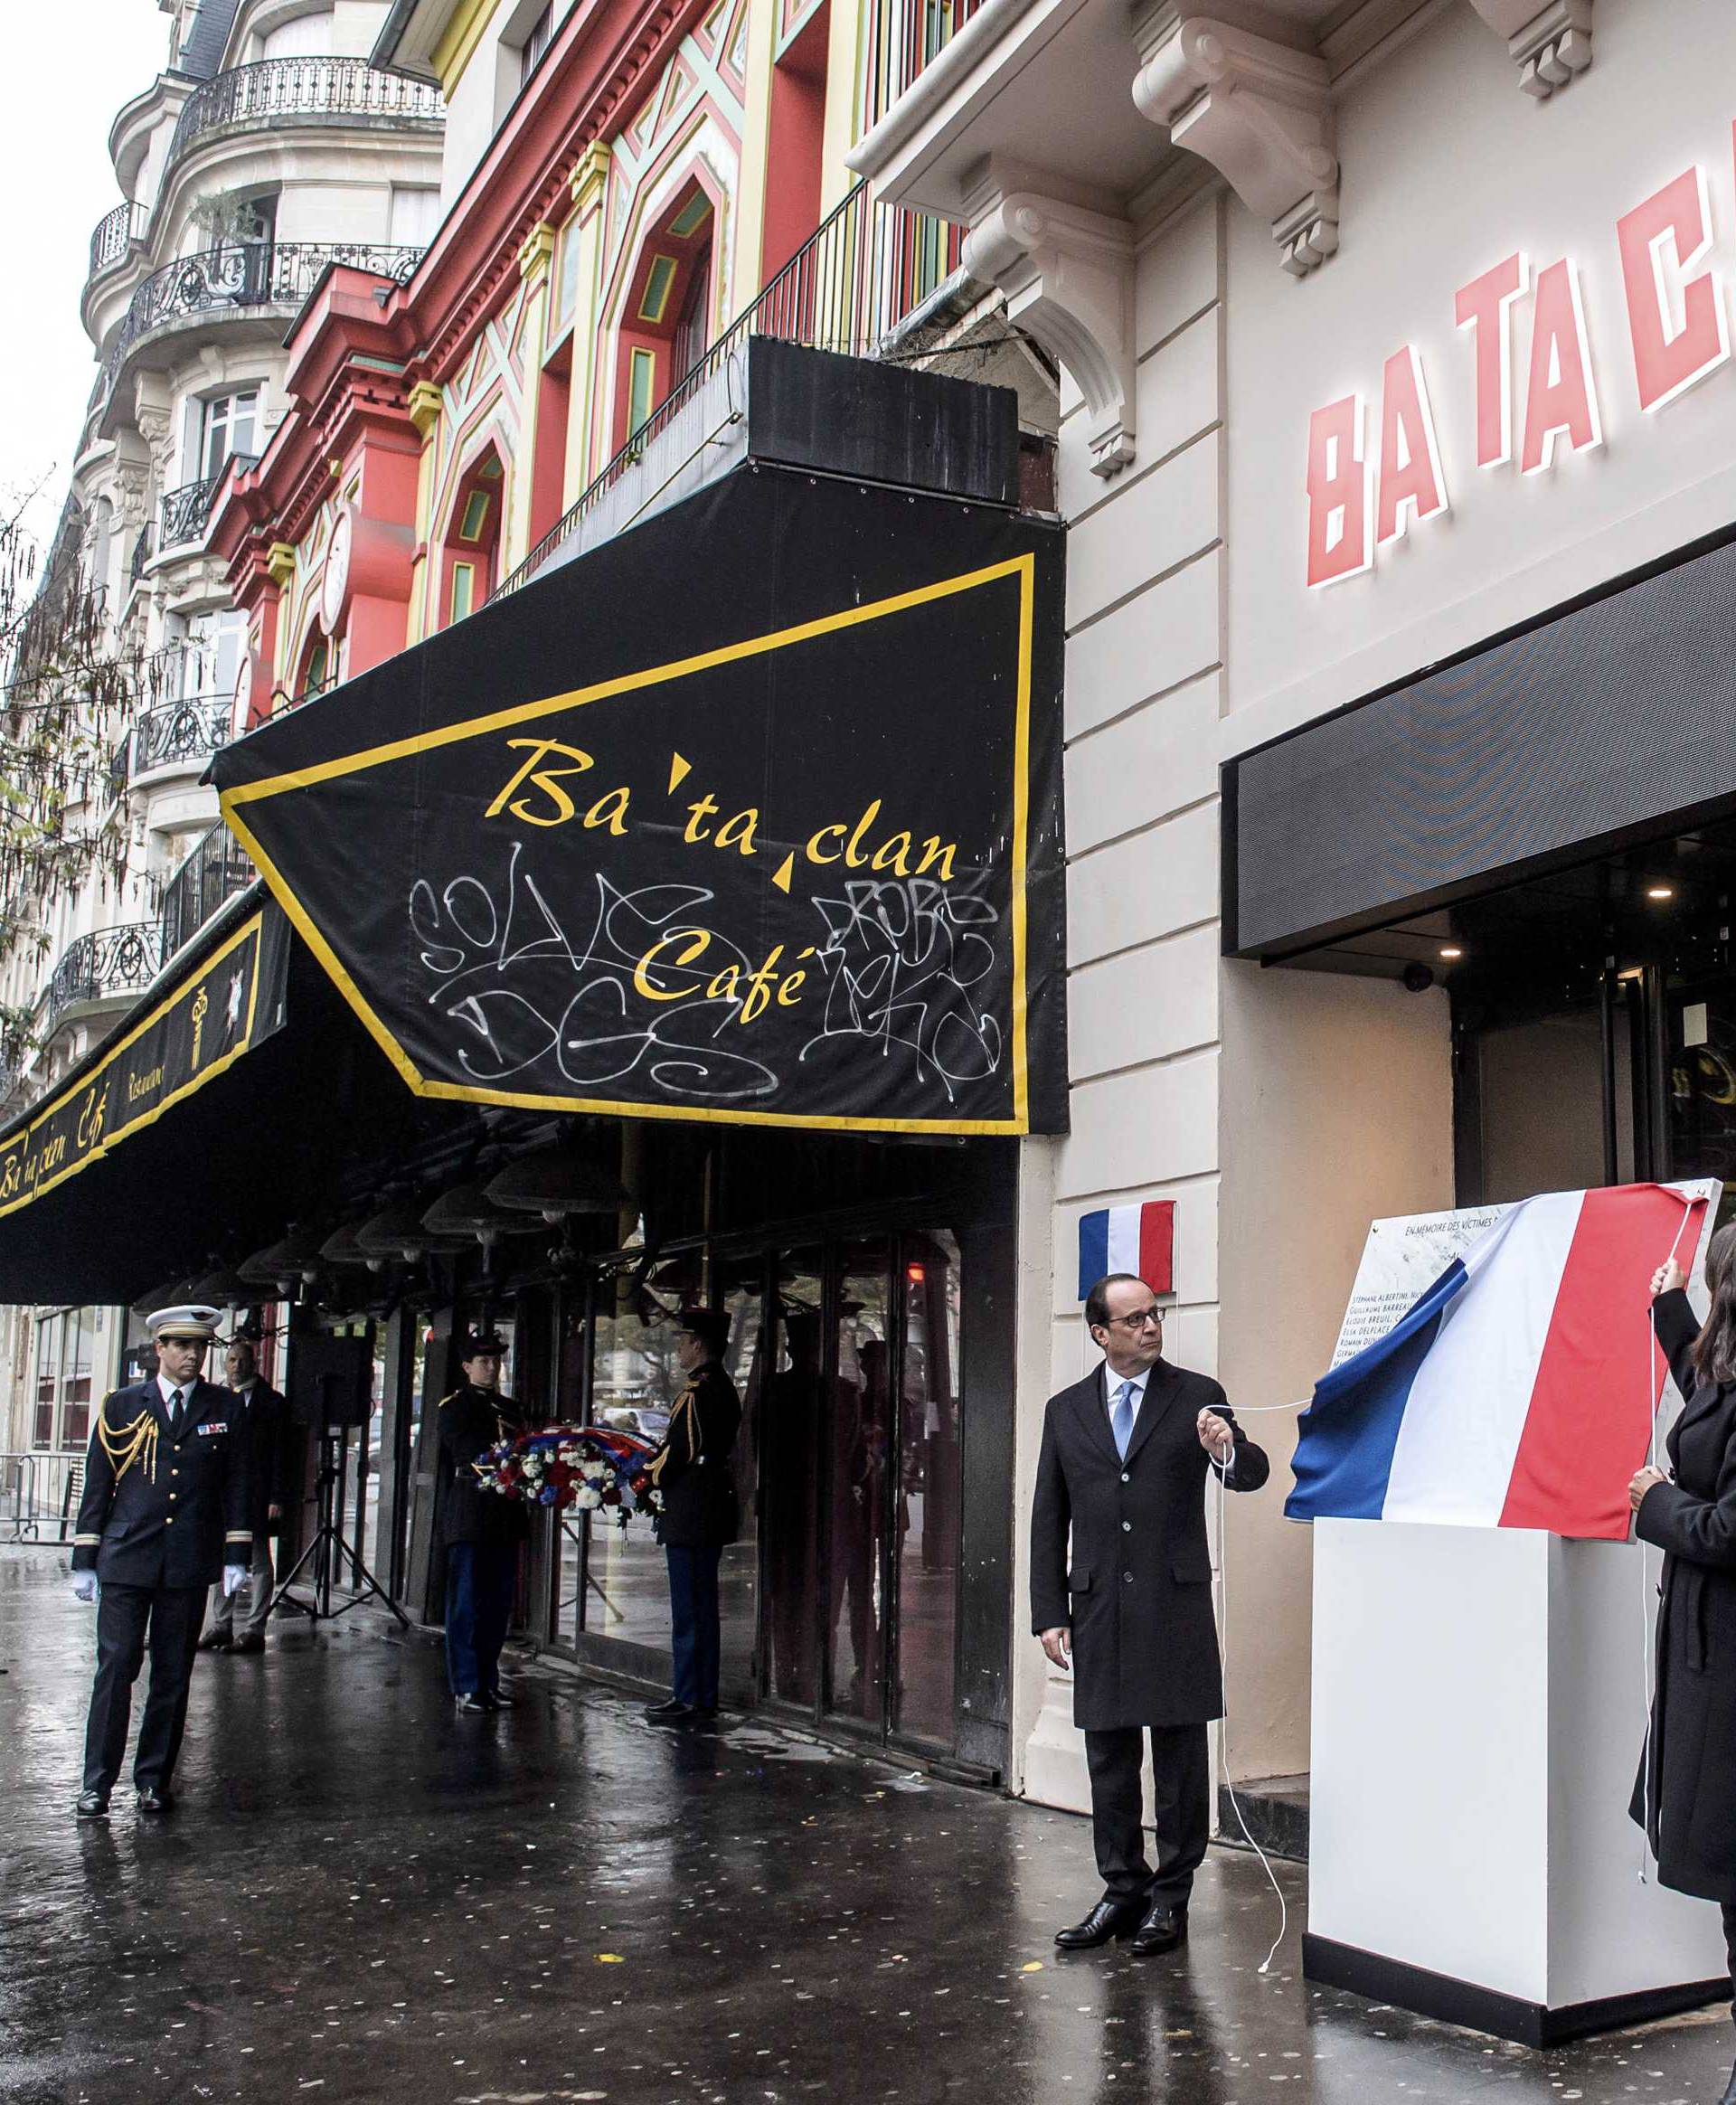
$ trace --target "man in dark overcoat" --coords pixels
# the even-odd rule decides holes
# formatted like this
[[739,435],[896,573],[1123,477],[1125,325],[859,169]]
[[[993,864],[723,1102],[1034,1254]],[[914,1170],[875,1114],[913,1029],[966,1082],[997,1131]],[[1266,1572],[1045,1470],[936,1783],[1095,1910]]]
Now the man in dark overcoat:
[[146,1320],[157,1351],[157,1373],[106,1397],[92,1430],[71,1557],[73,1591],[81,1600],[98,1600],[98,1664],[87,1728],[83,1786],[76,1808],[80,1820],[104,1820],[126,1750],[132,1690],[148,1643],[152,1674],[133,1767],[139,1810],[151,1816],[168,1812],[207,1588],[220,1579],[230,1593],[245,1580],[251,1557],[252,1528],[249,1448],[234,1418],[232,1394],[203,1379],[199,1370],[214,1333],[215,1309],[181,1307],[157,1311]]
[[510,1622],[522,1549],[531,1531],[524,1502],[486,1488],[473,1468],[486,1449],[530,1430],[517,1404],[498,1388],[505,1346],[496,1334],[486,1332],[468,1335],[461,1349],[464,1382],[438,1406],[438,1438],[445,1486],[441,1534],[447,1554],[445,1637],[449,1684],[460,1712],[476,1713],[514,1708],[515,1699],[501,1687],[497,1665]]
[[708,1725],[718,1709],[721,1654],[719,1579],[722,1552],[740,1533],[732,1456],[741,1420],[741,1400],[722,1363],[729,1335],[727,1318],[713,1309],[693,1308],[681,1317],[675,1351],[686,1381],[675,1403],[664,1441],[648,1468],[663,1503],[656,1520],[656,1534],[665,1553],[671,1598],[673,1694],[645,1713],[654,1723],[684,1728]]
[[[1241,1434],[1219,1384],[1164,1361],[1162,1312],[1149,1286],[1129,1274],[1099,1279],[1086,1298],[1086,1319],[1105,1362],[1088,1377],[1048,1402],[1037,1470],[1031,1536],[1032,1625],[1053,1664],[1074,1670],[1074,1721],[1084,1733],[1092,1800],[1093,1841],[1105,1895],[1081,1921],[1057,1933],[1061,1949],[1090,1949],[1129,1932],[1140,1956],[1170,1950],[1184,1940],[1190,1885],[1208,1844],[1210,1804],[1207,1724],[1223,1714],[1222,1677],[1213,1611],[1203,1493],[1209,1468],[1231,1490],[1256,1491],[1269,1474],[1264,1451]],[[1156,1872],[1146,1862],[1142,1821],[1142,1753],[1149,1732],[1155,1779]]]
[[246,1586],[231,1595],[215,1586],[211,1593],[206,1630],[200,1649],[238,1654],[261,1653],[275,1587],[272,1538],[278,1534],[294,1474],[297,1430],[284,1396],[259,1375],[256,1345],[251,1338],[238,1336],[228,1345],[224,1359],[235,1423],[248,1440],[252,1496],[253,1557]]

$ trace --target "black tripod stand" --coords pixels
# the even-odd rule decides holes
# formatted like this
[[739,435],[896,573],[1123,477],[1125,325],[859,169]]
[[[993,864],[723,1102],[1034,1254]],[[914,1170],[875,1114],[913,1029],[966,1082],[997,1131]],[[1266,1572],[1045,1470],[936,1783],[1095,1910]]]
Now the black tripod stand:
[[[339,1476],[338,1458],[344,1430],[327,1427],[319,1434],[320,1459],[316,1483],[317,1524],[315,1533],[277,1589],[271,1608],[288,1607],[307,1615],[311,1620],[332,1619],[375,1595],[407,1630],[410,1620],[370,1572],[356,1550],[343,1537],[335,1515],[335,1487]],[[333,1572],[339,1560],[348,1562],[357,1588],[352,1598],[335,1609],[332,1605]],[[289,1590],[311,1562],[312,1603],[289,1598]]]

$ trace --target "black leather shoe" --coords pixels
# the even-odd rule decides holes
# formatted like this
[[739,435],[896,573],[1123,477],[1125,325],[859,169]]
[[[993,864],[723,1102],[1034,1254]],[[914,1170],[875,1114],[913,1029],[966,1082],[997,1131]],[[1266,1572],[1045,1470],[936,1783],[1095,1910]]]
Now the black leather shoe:
[[716,1726],[719,1713],[716,1706],[696,1706],[691,1710],[684,1723],[691,1727],[708,1728]]
[[1135,1956],[1156,1956],[1175,1949],[1187,1940],[1187,1918],[1185,1910],[1165,1902],[1153,1905],[1140,1923],[1132,1941],[1132,1950]]
[[499,1688],[489,1693],[486,1701],[489,1708],[498,1710],[508,1710],[518,1707],[519,1698]]
[[248,1654],[261,1653],[266,1649],[263,1636],[254,1633],[249,1633],[234,1639],[228,1645],[227,1649],[233,1654]]
[[486,1714],[492,1707],[487,1698],[477,1692],[460,1694],[457,1699],[457,1708],[460,1713]]
[[201,1638],[197,1647],[200,1651],[226,1652],[231,1648],[231,1640],[229,1633],[213,1629]]
[[1101,1900],[1080,1922],[1057,1931],[1053,1941],[1062,1950],[1094,1949],[1112,1940],[1131,1936],[1140,1925],[1143,1911],[1139,1902],[1121,1902]]
[[143,1787],[137,1792],[137,1808],[140,1813],[154,1816],[167,1815],[173,1808],[174,1800],[168,1793],[153,1787]]
[[82,1792],[76,1801],[75,1817],[80,1822],[106,1821],[108,1817],[108,1801],[104,1794],[94,1789]]
[[647,1722],[656,1724],[680,1724],[687,1722],[695,1715],[692,1707],[684,1703],[673,1699],[647,1707],[643,1713]]

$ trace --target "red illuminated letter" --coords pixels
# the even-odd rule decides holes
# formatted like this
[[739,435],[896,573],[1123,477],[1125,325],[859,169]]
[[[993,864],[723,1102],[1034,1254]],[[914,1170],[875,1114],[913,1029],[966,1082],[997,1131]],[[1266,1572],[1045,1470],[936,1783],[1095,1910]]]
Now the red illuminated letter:
[[1314,412],[1310,420],[1307,486],[1308,502],[1307,585],[1323,586],[1369,569],[1373,559],[1370,531],[1369,467],[1362,453],[1363,413],[1361,397],[1353,394]]
[[1525,256],[1516,252],[1459,289],[1456,297],[1457,326],[1472,329],[1474,347],[1477,460],[1479,467],[1493,467],[1512,458],[1513,364],[1511,308],[1526,287],[1529,274]]
[[1571,260],[1562,259],[1539,273],[1536,283],[1521,469],[1529,475],[1553,465],[1557,437],[1565,435],[1570,451],[1599,446],[1602,437],[1599,409],[1591,373],[1578,273]]
[[1408,345],[1386,360],[1383,375],[1375,533],[1381,545],[1404,534],[1410,515],[1422,522],[1448,508],[1424,376],[1415,347]]
[[1709,250],[1712,239],[1705,171],[1697,165],[1687,170],[1617,222],[1638,396],[1644,411],[1661,407],[1726,361],[1730,352],[1720,275],[1712,268],[1689,277]]

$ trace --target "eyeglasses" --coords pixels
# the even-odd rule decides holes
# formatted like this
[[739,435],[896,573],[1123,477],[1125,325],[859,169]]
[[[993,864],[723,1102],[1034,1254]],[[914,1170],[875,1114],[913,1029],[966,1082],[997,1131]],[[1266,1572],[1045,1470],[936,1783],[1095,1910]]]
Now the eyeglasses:
[[1133,1314],[1109,1318],[1111,1324],[1120,1324],[1132,1330],[1138,1330],[1152,1326],[1160,1326],[1163,1319],[1161,1308],[1154,1304],[1146,1308]]

